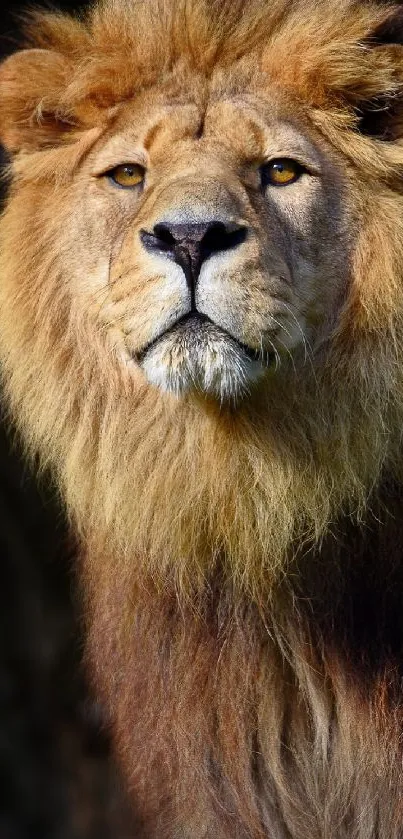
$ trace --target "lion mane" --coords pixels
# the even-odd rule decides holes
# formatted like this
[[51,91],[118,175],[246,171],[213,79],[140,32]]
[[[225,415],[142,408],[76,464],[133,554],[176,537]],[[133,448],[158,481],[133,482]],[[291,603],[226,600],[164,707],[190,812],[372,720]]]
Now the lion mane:
[[[105,0],[77,19],[57,13],[34,13],[27,25],[26,44],[0,67],[0,137],[10,156],[10,191],[0,224],[0,350],[7,404],[29,454],[52,472],[80,544],[77,563],[87,625],[87,664],[109,713],[115,742],[145,837],[164,839],[398,839],[403,835],[402,704],[403,608],[402,441],[403,415],[403,20],[400,6],[348,0]],[[305,203],[321,187],[307,174],[269,200],[294,201],[268,219],[253,181],[248,181],[250,218],[265,241],[292,220],[281,242],[293,241],[289,259],[300,258],[311,298],[304,312],[303,341],[276,353],[274,369],[259,368],[256,381],[244,382],[258,364],[253,327],[267,293],[253,274],[248,292],[240,288],[239,270],[219,281],[227,296],[223,313],[241,306],[238,342],[203,321],[203,357],[191,337],[177,336],[178,359],[165,342],[165,355],[150,351],[150,312],[160,315],[181,279],[171,258],[169,280],[143,273],[163,258],[144,248],[130,231],[150,224],[162,202],[186,201],[193,212],[208,190],[215,207],[224,193],[241,203],[241,167],[232,161],[248,141],[248,160],[260,158],[255,102],[264,113],[310,138],[328,179],[319,222],[303,216]],[[150,180],[129,216],[125,196],[103,177],[130,158],[114,158],[113,145],[131,125],[134,132],[147,125],[147,148],[158,164],[165,191]],[[131,294],[135,336],[141,332],[149,366],[134,362],[120,327]],[[233,247],[233,228],[225,228],[227,258],[257,260],[253,235]],[[320,283],[305,272],[308,259],[320,266]],[[105,292],[113,296],[113,323],[105,317]],[[173,250],[166,232],[158,247]],[[162,116],[157,126],[147,123],[154,112]],[[199,153],[203,178],[192,166]],[[210,292],[221,300],[209,273]],[[229,114],[242,101],[238,118]],[[111,291],[102,281],[107,268]],[[223,235],[222,220],[212,233]],[[162,368],[169,356],[170,376]]]

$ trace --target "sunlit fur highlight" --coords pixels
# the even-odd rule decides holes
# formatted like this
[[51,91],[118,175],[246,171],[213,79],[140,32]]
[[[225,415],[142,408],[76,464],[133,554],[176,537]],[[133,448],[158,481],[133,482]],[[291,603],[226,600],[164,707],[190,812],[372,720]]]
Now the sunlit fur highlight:
[[[110,708],[117,743],[147,837],[236,839],[398,839],[402,832],[401,711],[393,662],[386,659],[366,683],[338,638],[325,638],[304,585],[304,574],[318,562],[315,580],[342,567],[348,549],[337,544],[341,520],[354,527],[382,520],[389,497],[378,499],[380,485],[400,483],[403,416],[403,203],[399,173],[403,160],[402,146],[359,134],[359,113],[374,99],[400,101],[403,63],[399,47],[376,48],[370,38],[391,12],[373,2],[259,2],[186,0],[138,3],[115,0],[96,6],[82,21],[55,14],[35,15],[29,29],[31,45],[51,52],[19,55],[0,69],[0,135],[13,156],[11,195],[0,224],[0,346],[8,404],[30,453],[52,470],[82,544],[81,573],[88,611],[88,655],[98,688]],[[191,88],[193,75],[207,79],[217,69],[227,90],[234,62],[248,80],[258,59],[271,82],[306,106],[306,116],[354,167],[351,190],[362,208],[348,292],[330,341],[319,357],[282,369],[234,410],[203,398],[167,396],[130,374],[78,304],[60,256],[72,249],[61,221],[69,207],[69,183],[83,154],[111,123],[119,105],[162,76],[182,77]],[[341,583],[324,598],[331,615]],[[400,537],[381,542],[385,555]]]

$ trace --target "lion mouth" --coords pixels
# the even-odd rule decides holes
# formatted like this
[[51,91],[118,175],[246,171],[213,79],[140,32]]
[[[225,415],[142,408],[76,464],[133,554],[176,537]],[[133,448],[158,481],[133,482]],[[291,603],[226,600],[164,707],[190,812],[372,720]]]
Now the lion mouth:
[[269,353],[262,352],[239,341],[235,337],[204,314],[192,311],[162,332],[133,356],[150,383],[162,390],[179,396],[196,391],[224,402],[236,403],[250,392],[251,387],[262,377],[275,360],[275,352]]
[[164,330],[134,354],[135,360],[141,364],[144,360],[148,352],[154,348],[158,343],[169,336],[173,337],[176,333],[179,339],[186,334],[187,342],[196,346],[198,340],[202,339],[204,330],[213,328],[215,333],[219,334],[221,339],[225,338],[235,343],[248,359],[253,362],[257,362],[266,367],[270,367],[275,362],[275,353],[266,351],[261,349],[258,350],[240,341],[235,336],[219,325],[206,315],[197,311],[191,311],[177,320],[175,323]]

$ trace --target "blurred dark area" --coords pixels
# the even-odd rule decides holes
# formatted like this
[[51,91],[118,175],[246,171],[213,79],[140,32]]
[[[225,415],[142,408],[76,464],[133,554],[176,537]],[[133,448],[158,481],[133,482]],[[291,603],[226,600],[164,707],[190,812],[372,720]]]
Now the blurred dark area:
[[[40,486],[23,460],[13,433],[2,411],[0,430],[0,559],[1,563],[0,606],[0,839],[135,839],[136,832],[123,791],[123,786],[112,759],[102,709],[90,693],[82,663],[83,642],[80,615],[80,598],[75,585],[73,544],[54,493],[43,479]],[[3,2],[0,15],[0,57],[6,56],[18,46],[18,15],[28,4]],[[56,7],[68,10],[83,6],[61,1]],[[4,165],[5,157],[0,146],[0,166]],[[0,193],[3,204],[6,188],[4,184]]]

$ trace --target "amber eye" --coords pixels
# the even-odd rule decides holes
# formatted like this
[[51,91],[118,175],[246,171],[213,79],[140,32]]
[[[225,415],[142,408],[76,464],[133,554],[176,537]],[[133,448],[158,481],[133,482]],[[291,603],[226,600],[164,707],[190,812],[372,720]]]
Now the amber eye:
[[278,186],[286,186],[296,181],[301,175],[305,171],[303,166],[293,159],[287,158],[276,158],[261,167],[262,184],[264,187],[269,185]]
[[132,188],[138,186],[143,182],[145,175],[145,171],[143,167],[137,164],[126,163],[128,164],[122,164],[118,166],[106,173],[110,180],[119,187],[126,188]]

